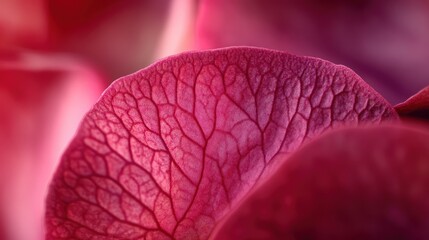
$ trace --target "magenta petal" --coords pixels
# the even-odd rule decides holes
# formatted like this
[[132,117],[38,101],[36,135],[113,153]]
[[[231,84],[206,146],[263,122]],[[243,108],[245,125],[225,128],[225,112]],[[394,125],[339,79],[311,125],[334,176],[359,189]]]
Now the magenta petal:
[[215,239],[315,239],[408,239],[423,240],[429,238],[429,204],[427,200],[429,196],[429,132],[420,129],[401,126],[384,126],[373,128],[361,128],[342,130],[330,133],[305,146],[288,159],[271,178],[252,193],[227,219],[217,233]]
[[47,239],[207,239],[220,219],[228,213],[257,182],[269,175],[286,157],[303,143],[328,129],[349,125],[368,124],[377,124],[382,121],[398,119],[394,109],[350,69],[318,59],[294,56],[286,53],[254,48],[229,48],[209,51],[185,53],[164,59],[136,73],[120,79],[113,83],[83,121],[77,135],[65,153],[53,180],[47,202]]
[[429,86],[420,91],[416,94],[411,97],[404,102],[399,104],[395,106],[395,108],[399,115],[404,118],[410,118],[422,120],[427,121],[429,121]]

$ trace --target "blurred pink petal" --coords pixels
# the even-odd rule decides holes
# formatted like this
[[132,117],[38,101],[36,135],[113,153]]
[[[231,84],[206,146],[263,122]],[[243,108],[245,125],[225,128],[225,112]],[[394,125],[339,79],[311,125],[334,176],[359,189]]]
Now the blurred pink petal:
[[171,1],[167,0],[83,0],[74,1],[62,0],[47,0],[52,47],[60,51],[64,51],[79,55],[89,60],[105,73],[112,80],[135,71],[153,62],[169,11]]
[[0,60],[0,194],[0,223],[5,223],[6,239],[17,240],[33,240],[42,239],[44,201],[48,184],[62,152],[74,134],[75,130],[84,114],[96,100],[104,87],[101,78],[92,70],[85,65],[67,57],[58,55],[23,52],[18,54],[1,55]]
[[373,1],[362,0],[350,1],[329,0],[325,1],[315,0],[289,0],[285,1],[279,0],[260,1],[256,0],[240,0],[236,1],[220,0],[203,0],[200,4],[196,35],[197,47],[203,49],[229,46],[234,45],[250,45],[285,50],[301,55],[317,56],[352,68],[384,96],[393,103],[402,101],[425,86],[429,83],[429,69],[426,65],[429,61],[429,52],[427,46],[429,39],[429,3],[423,0]]
[[44,0],[0,0],[0,47],[6,47],[19,45],[22,46],[32,46],[41,44],[46,40],[47,34],[47,22],[45,10],[43,4]]
[[197,0],[81,0],[74,1],[57,0],[5,0],[0,3],[0,48],[25,47],[66,52],[88,60],[108,77],[110,81],[135,71],[150,64],[156,59],[180,52],[189,49],[192,44],[197,5]]
[[197,11],[196,0],[172,0],[169,11],[168,17],[165,25],[163,31],[161,38],[158,44],[157,50],[155,56],[156,58],[160,58],[168,56],[179,53],[192,48],[194,39],[194,34],[195,22]]
[[426,87],[408,99],[406,101],[395,106],[396,111],[401,115],[401,117],[417,119],[422,120],[424,120],[429,123],[429,86]]

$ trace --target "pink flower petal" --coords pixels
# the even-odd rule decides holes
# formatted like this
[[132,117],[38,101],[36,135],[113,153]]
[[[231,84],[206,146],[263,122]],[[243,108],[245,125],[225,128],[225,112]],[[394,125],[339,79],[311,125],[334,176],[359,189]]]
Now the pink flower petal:
[[403,126],[383,126],[382,127],[347,129],[327,134],[302,148],[287,160],[270,179],[254,191],[226,220],[218,231],[214,239],[341,239],[429,239],[429,204],[428,200],[429,172],[429,132],[418,128]]
[[203,52],[185,53],[165,59],[145,69],[116,81],[105,93],[84,120],[75,138],[64,155],[53,180],[47,202],[47,239],[207,239],[216,225],[247,193],[255,184],[270,175],[285,158],[303,143],[328,129],[361,124],[377,124],[382,121],[393,121],[397,119],[396,113],[391,106],[351,70],[319,59],[295,56],[285,53],[262,49],[248,48],[230,48]]
[[396,111],[402,116],[400,117],[418,119],[428,121],[429,119],[429,86],[420,91],[416,94],[411,97],[404,102],[399,104],[395,106]]

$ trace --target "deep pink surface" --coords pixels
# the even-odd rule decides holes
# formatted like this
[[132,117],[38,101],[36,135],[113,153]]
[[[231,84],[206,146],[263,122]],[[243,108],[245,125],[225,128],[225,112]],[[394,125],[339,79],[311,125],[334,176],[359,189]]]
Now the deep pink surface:
[[47,201],[47,239],[207,239],[218,222],[262,178],[270,175],[285,158],[307,140],[316,137],[322,132],[333,127],[375,123],[386,120],[397,120],[396,112],[376,93],[348,68],[317,59],[298,57],[284,53],[261,49],[243,48],[230,48],[201,52],[186,53],[165,59],[141,71],[118,80],[109,88],[84,120],[78,133],[66,152],[52,182],[51,189]]
[[429,222],[427,218],[429,211],[428,192],[429,180],[429,132],[414,128],[390,126],[366,129],[362,128],[338,131],[327,135],[305,146],[280,167],[278,172],[249,196],[223,225],[215,239],[312,239],[316,240],[353,239],[429,239]]

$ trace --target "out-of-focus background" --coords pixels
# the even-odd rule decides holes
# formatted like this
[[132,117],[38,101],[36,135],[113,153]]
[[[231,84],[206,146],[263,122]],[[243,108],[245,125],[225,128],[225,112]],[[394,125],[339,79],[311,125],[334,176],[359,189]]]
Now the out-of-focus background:
[[48,184],[62,153],[75,132],[80,120],[104,90],[113,80],[136,71],[163,57],[187,50],[204,49],[241,45],[246,45],[277,49],[300,55],[320,57],[351,68],[393,104],[403,101],[429,83],[429,1],[423,0],[190,0],[0,0],[0,239],[13,240],[32,240],[43,239],[43,206]]

